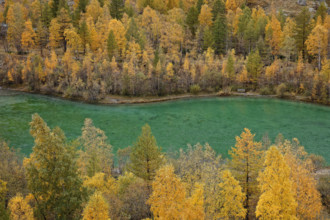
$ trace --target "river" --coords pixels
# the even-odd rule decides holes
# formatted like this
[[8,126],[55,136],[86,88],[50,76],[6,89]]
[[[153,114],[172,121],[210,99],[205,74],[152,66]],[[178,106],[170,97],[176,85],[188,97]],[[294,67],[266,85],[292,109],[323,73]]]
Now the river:
[[0,137],[9,142],[11,146],[18,148],[26,155],[32,152],[33,140],[29,133],[29,124],[32,114],[37,113],[45,120],[50,127],[59,126],[70,140],[76,138],[81,134],[81,130],[85,118],[91,118],[96,126],[104,130],[115,150],[132,145],[140,133],[142,127],[146,122],[150,125],[158,143],[165,152],[173,152],[186,147],[188,143],[192,144],[208,142],[216,151],[227,157],[228,151],[235,143],[235,136],[239,135],[245,127],[251,129],[252,133],[256,133],[256,139],[260,141],[265,132],[273,141],[279,132],[287,139],[297,138],[309,153],[319,154],[325,157],[328,163],[330,162],[330,108],[326,106],[268,98],[255,98],[241,97],[209,98],[171,101],[159,103],[124,105],[113,105],[109,106],[80,103],[47,96],[4,90],[0,90]]

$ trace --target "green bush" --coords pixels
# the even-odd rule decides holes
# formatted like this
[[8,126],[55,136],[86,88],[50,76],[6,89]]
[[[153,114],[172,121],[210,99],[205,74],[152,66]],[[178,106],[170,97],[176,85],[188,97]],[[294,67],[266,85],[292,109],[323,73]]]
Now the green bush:
[[195,95],[197,95],[201,90],[200,86],[196,84],[192,85],[190,87],[190,92]]

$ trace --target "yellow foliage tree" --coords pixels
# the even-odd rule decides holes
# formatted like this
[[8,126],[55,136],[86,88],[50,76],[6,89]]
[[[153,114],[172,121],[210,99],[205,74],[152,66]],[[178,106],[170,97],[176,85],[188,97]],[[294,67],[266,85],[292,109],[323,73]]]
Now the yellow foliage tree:
[[[107,143],[107,138],[103,130],[96,128],[93,124],[92,120],[87,118],[84,123],[84,127],[82,129],[82,135],[79,139],[83,147],[84,151],[79,151],[80,156],[78,161],[81,170],[83,174],[91,177],[95,175],[96,173],[100,172],[104,172],[108,176],[110,176],[113,162],[112,147],[111,145]],[[86,66],[87,64],[90,61],[86,61]]]
[[53,49],[57,48],[60,44],[60,43],[63,38],[63,36],[61,36],[60,31],[61,27],[59,23],[58,23],[56,18],[52,19],[50,24],[49,31],[49,44],[52,49]]
[[77,53],[79,52],[80,46],[82,43],[81,44],[81,39],[77,32],[76,31],[71,24],[70,27],[66,29],[65,28],[64,35],[65,39],[67,42],[68,47],[70,47],[72,51],[73,51]]
[[185,184],[181,182],[181,179],[174,174],[174,167],[171,165],[166,165],[158,170],[156,177],[152,184],[153,191],[147,203],[151,205],[151,210],[153,213],[155,219],[204,219],[203,202],[203,185],[197,184],[194,192],[190,198],[186,199],[186,191]]
[[28,203],[26,199],[24,199],[22,195],[19,194],[12,198],[11,198],[8,204],[8,207],[10,211],[10,218],[13,220],[32,220],[34,219],[33,215],[33,211],[31,207]]
[[322,76],[325,81],[326,82],[330,83],[330,59],[324,59],[321,72],[320,72]]
[[271,219],[296,219],[296,213],[297,203],[295,200],[293,182],[290,178],[290,168],[285,161],[284,157],[276,147],[273,146],[267,151],[264,164],[264,170],[258,178],[259,184],[260,189],[262,194],[259,199],[256,211],[256,215],[258,219],[262,220]]
[[122,57],[124,58],[125,54],[126,42],[126,35],[125,37],[126,32],[125,28],[121,22],[115,19],[111,19],[109,23],[109,32],[112,31],[113,31],[118,48],[119,51]]
[[322,57],[324,57],[327,55],[328,37],[328,29],[318,22],[314,29],[313,29],[311,33],[306,41],[307,49],[309,53],[309,54],[317,56],[318,60],[318,66],[319,70],[321,69],[321,65]]
[[84,209],[83,214],[83,220],[110,220],[108,213],[109,209],[109,208],[108,204],[100,192],[95,192],[90,198],[88,202],[88,203]]
[[199,22],[201,26],[206,26],[211,27],[213,23],[212,18],[213,14],[212,13],[212,9],[206,4],[204,4],[201,9],[201,11],[198,18]]
[[160,36],[161,27],[162,23],[161,23],[159,14],[148,6],[143,10],[143,12],[141,20],[142,27],[145,29],[148,36],[151,40],[153,43],[158,41],[158,40]]
[[0,203],[4,201],[5,201],[7,192],[8,191],[7,188],[7,182],[4,181],[0,179]]
[[174,76],[174,73],[172,61],[171,63],[170,61],[166,67],[166,74],[165,78],[167,81],[171,81]]
[[238,181],[234,178],[229,170],[225,170],[222,174],[222,181],[219,185],[220,189],[220,195],[221,200],[219,205],[220,211],[217,217],[218,218],[227,220],[234,219],[239,219],[239,218],[243,219],[246,215],[246,209],[244,208],[244,204],[245,196],[240,185]]
[[244,192],[246,197],[245,201],[244,206],[247,210],[247,216],[253,216],[256,205],[256,203],[260,193],[259,192],[257,184],[257,178],[258,174],[262,167],[263,159],[264,154],[261,148],[262,146],[260,142],[255,142],[254,137],[255,135],[251,133],[249,129],[245,128],[240,137],[236,136],[236,142],[235,146],[229,152],[232,158],[230,165],[232,169],[233,176],[238,180]]
[[265,75],[268,81],[272,81],[270,82],[275,83],[275,81],[278,77],[279,72],[280,68],[281,62],[279,59],[275,59],[275,60],[270,66],[266,67]]
[[248,74],[247,70],[245,65],[244,65],[242,70],[237,76],[237,81],[243,84],[248,82],[249,81]]
[[156,220],[157,219],[182,219],[184,213],[186,196],[186,190],[184,185],[181,181],[180,178],[175,175],[173,166],[168,165],[161,168],[157,173],[155,179],[152,184],[153,193],[151,195],[147,203],[151,205],[151,210]]
[[270,45],[272,50],[272,54],[274,55],[278,55],[282,44],[283,38],[283,33],[281,28],[281,24],[275,15],[272,15],[271,21],[267,24],[266,29],[266,39]]
[[45,69],[46,75],[50,75],[54,73],[54,71],[58,64],[58,61],[57,56],[54,50],[51,51],[51,56],[49,60],[48,57],[46,57],[45,62]]
[[30,19],[25,22],[25,28],[22,34],[21,43],[22,43],[22,47],[27,50],[34,48],[35,44],[35,41],[36,35],[33,29],[31,20]]
[[291,141],[286,140],[277,147],[282,151],[285,160],[288,165],[291,169],[290,176],[293,181],[293,185],[295,194],[295,198],[298,204],[297,210],[297,214],[299,219],[319,219],[322,207],[321,198],[320,194],[317,189],[317,183],[313,175],[312,170],[311,161],[307,158],[308,154],[305,151],[303,146],[300,146],[299,140],[295,138]]
[[[107,194],[116,194],[118,191],[118,185],[116,181],[112,176],[106,177],[105,174],[100,172],[101,173],[97,173],[92,177],[86,177],[83,183],[84,186],[93,191],[96,191]],[[124,176],[119,176],[122,177]]]
[[236,1],[237,0],[226,0],[226,7],[227,11],[231,10],[232,11],[236,11],[237,7],[239,6]]
[[24,14],[24,9],[21,3],[17,2],[14,4],[9,4],[9,8],[7,13],[6,20],[8,26],[7,33],[7,39],[9,43],[10,44],[16,47],[16,49],[18,53],[22,52],[22,48],[21,41],[22,33],[24,30],[24,17],[23,12]]
[[94,22],[96,22],[101,15],[103,11],[103,9],[102,9],[98,0],[91,0],[89,5],[86,8],[87,17],[90,16],[92,17]]
[[193,219],[200,220],[205,218],[204,207],[204,185],[199,183],[195,183],[195,188],[190,198],[187,199],[186,208],[186,219]]

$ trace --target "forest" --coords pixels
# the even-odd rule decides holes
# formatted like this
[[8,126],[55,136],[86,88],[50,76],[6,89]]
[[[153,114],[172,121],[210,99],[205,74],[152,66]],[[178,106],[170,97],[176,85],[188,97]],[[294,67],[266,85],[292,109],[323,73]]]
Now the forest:
[[329,104],[330,84],[329,35],[330,21],[326,3],[317,4],[315,10],[297,4],[295,13],[285,13],[273,3],[265,10],[262,6],[251,5],[251,1],[239,0],[80,0],[69,1],[65,0],[6,0],[0,7],[0,35],[2,47],[1,56],[0,84],[7,87],[22,88],[26,91],[50,94],[93,102],[103,99],[109,95],[133,96],[160,96],[190,93],[195,94],[202,93],[229,94],[238,90],[255,92],[264,95],[277,95],[281,97],[303,97],[308,101]]
[[280,134],[273,143],[266,136],[260,141],[255,140],[255,135],[246,127],[236,139],[236,143],[229,151],[229,158],[224,158],[216,153],[209,144],[189,146],[177,152],[164,152],[158,145],[149,125],[143,126],[140,135],[132,146],[118,150],[115,155],[104,131],[94,126],[92,120],[87,118],[81,130],[81,136],[74,140],[67,140],[63,131],[58,127],[51,129],[38,114],[33,114],[30,126],[30,133],[34,139],[33,151],[27,158],[2,140],[0,146],[0,219],[26,220],[39,219],[84,219],[89,220],[126,219],[276,219],[327,219],[330,208],[330,175],[316,175],[318,170],[324,169],[326,165],[324,158],[306,152],[297,139],[287,140]]

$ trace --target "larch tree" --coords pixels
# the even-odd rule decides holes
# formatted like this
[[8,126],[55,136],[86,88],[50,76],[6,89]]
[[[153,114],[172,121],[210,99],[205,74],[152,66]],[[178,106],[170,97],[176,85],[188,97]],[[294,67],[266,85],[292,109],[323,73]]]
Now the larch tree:
[[198,183],[196,183],[193,191],[191,197],[189,197],[186,201],[186,219],[194,219],[196,220],[205,219],[204,204],[205,203],[204,198],[204,184]]
[[[1,201],[7,201],[11,198],[15,196],[17,192],[26,193],[27,189],[27,186],[23,164],[21,159],[17,151],[12,148],[10,148],[6,142],[0,141],[0,165],[1,169],[0,170],[0,188],[1,188],[1,182],[2,180],[2,184],[6,183],[6,193],[1,194],[1,189],[0,190],[0,206],[2,206]],[[0,217],[1,215],[1,209],[0,211]]]
[[313,166],[310,159],[309,160],[308,155],[303,146],[300,146],[298,139],[294,138],[291,142],[287,140],[283,142],[279,143],[278,147],[283,154],[284,158],[286,162],[290,168],[290,177],[293,182],[293,186],[296,200],[298,205],[297,208],[297,215],[299,219],[316,219],[320,218],[320,213],[322,209],[321,196],[317,189],[317,182],[314,176],[313,171]]
[[229,152],[229,154],[232,158],[230,165],[232,169],[233,176],[238,180],[242,188],[246,198],[244,203],[244,207],[247,211],[247,218],[253,217],[258,198],[259,194],[260,195],[257,184],[257,180],[258,174],[262,167],[263,157],[263,152],[261,148],[262,146],[260,142],[255,142],[254,137],[255,135],[251,133],[249,129],[245,128],[240,137],[236,136],[236,142],[235,146]]
[[107,137],[104,132],[104,131],[100,129],[95,127],[91,119],[87,118],[84,123],[84,127],[82,129],[82,134],[79,140],[82,147],[82,151],[79,151],[80,155],[79,162],[83,175],[87,175],[90,177],[94,176],[97,172],[103,172],[110,177],[113,164],[113,160],[112,147],[111,145],[107,143]]
[[108,213],[109,211],[109,206],[108,204],[100,192],[95,192],[90,198],[86,206],[83,211],[83,220],[110,220]]
[[323,62],[322,68],[320,72],[325,82],[326,82],[330,83],[330,59],[324,59]]
[[219,212],[218,206],[219,196],[219,189],[218,185],[221,180],[220,174],[223,167],[221,156],[216,154],[212,147],[207,144],[203,146],[201,144],[197,144],[194,146],[188,146],[188,150],[180,150],[180,155],[178,159],[175,164],[176,172],[181,179],[186,185],[186,189],[188,194],[193,194],[196,189],[196,184],[203,183],[204,198],[205,216],[206,219],[212,219],[216,217]]
[[91,45],[92,38],[91,40],[91,35],[90,30],[89,30],[85,20],[83,21],[82,21],[79,27],[78,32],[79,36],[80,36],[82,48],[83,48],[84,53],[85,55],[87,47],[90,43]]
[[86,8],[87,17],[89,16],[93,18],[94,23],[96,23],[98,19],[101,15],[103,11],[98,0],[91,0],[89,4]]
[[241,5],[237,4],[240,3],[235,1],[237,0],[226,0],[225,4],[226,6],[226,8],[227,10],[236,11],[236,9]]
[[302,55],[304,60],[306,57],[306,45],[305,43],[311,31],[312,27],[311,16],[308,8],[306,7],[304,7],[301,11],[296,17],[295,19],[296,23],[296,26],[294,30],[295,34],[294,36],[295,38],[297,48],[299,52],[302,51]]
[[276,147],[273,146],[267,151],[264,164],[264,171],[260,173],[258,178],[259,186],[261,193],[256,210],[256,217],[261,220],[268,219],[297,219],[296,214],[297,203],[295,199],[294,193],[293,182],[290,177],[290,168],[285,161],[284,157]]
[[36,31],[35,30],[36,35],[35,40],[36,48],[37,46],[40,50],[41,56],[43,55],[43,51],[46,46],[48,42],[49,34],[48,29],[40,19],[37,24]]
[[201,11],[198,18],[199,23],[202,27],[206,26],[211,27],[213,23],[212,19],[213,15],[212,12],[212,8],[211,8],[206,4],[204,4],[201,9]]
[[130,155],[130,163],[128,166],[129,171],[130,171],[137,176],[143,179],[149,183],[154,179],[157,170],[159,169],[163,162],[163,156],[160,149],[157,145],[155,137],[152,135],[150,126],[147,124],[142,127],[142,132],[137,141],[132,147],[132,151]]
[[109,34],[112,30],[114,35],[118,50],[119,54],[120,52],[121,57],[124,57],[125,53],[126,43],[126,37],[125,35],[126,31],[121,21],[115,19],[111,19],[109,23]]
[[328,36],[328,29],[322,25],[321,21],[321,17],[319,17],[317,23],[317,24],[308,37],[306,41],[307,50],[310,55],[314,55],[317,56],[318,62],[318,69],[321,70],[321,66],[322,58],[327,56]]
[[247,211],[244,207],[245,195],[242,191],[242,187],[240,186],[238,181],[234,178],[229,170],[226,170],[222,172],[222,182],[218,184],[220,188],[219,197],[221,198],[219,206],[220,211],[217,217],[218,218],[227,220],[234,219],[244,219],[246,215]]
[[81,43],[82,41],[79,35],[75,29],[71,24],[70,27],[66,28],[64,32],[64,37],[67,43],[67,46],[76,54],[80,53],[79,52],[80,47],[82,43]]
[[283,37],[284,35],[283,41],[281,47],[281,54],[285,56],[288,62],[289,60],[290,62],[291,56],[296,54],[296,46],[294,36],[294,31],[296,27],[296,25],[295,21],[291,18],[287,18],[283,29]]
[[54,50],[56,47],[63,46],[65,53],[67,46],[67,42],[64,35],[65,29],[70,28],[71,24],[71,19],[69,14],[67,10],[63,8],[59,11],[57,18],[52,19],[51,24],[49,30],[50,34],[49,38],[50,42],[50,45]]
[[9,200],[8,207],[10,211],[10,219],[13,220],[33,220],[34,218],[33,214],[33,210],[29,204],[28,203],[27,199],[22,196],[23,195],[19,194]]
[[8,26],[7,34],[7,38],[8,42],[16,48],[17,52],[18,53],[22,53],[22,41],[21,43],[22,34],[24,30],[24,19],[25,21],[24,14],[23,15],[24,11],[22,4],[21,4],[17,2],[17,3],[10,5],[7,14],[7,19],[6,19]]
[[82,181],[78,175],[76,161],[76,152],[74,146],[67,144],[64,134],[59,128],[54,128],[52,131],[38,114],[34,114],[32,117],[32,121],[30,124],[30,132],[34,139],[35,144],[29,158],[24,158],[24,164],[27,176],[29,189],[33,196],[36,202],[36,211],[38,218],[43,218],[45,219],[57,217],[63,219],[70,219],[74,218],[85,199],[86,193],[85,189],[82,185]]
[[64,37],[60,35],[60,27],[59,23],[58,23],[56,18],[55,18],[53,19],[52,19],[50,24],[49,31],[49,44],[52,49],[55,49],[60,46],[60,44]]
[[33,29],[31,20],[30,19],[25,22],[25,28],[22,34],[21,42],[23,49],[28,50],[33,49],[35,46],[36,33],[35,32]]
[[153,214],[155,219],[197,219],[204,219],[203,200],[203,190],[202,185],[197,184],[194,192],[190,198],[186,199],[186,190],[185,185],[178,176],[175,175],[174,171],[174,167],[171,165],[166,165],[158,170],[155,179],[152,184],[153,191],[148,201],[151,206],[151,210]]
[[266,38],[272,50],[272,54],[275,56],[279,55],[279,51],[282,44],[283,38],[283,33],[281,28],[281,24],[275,15],[272,15],[271,21],[267,24],[266,29]]
[[147,203],[152,207],[150,208],[153,214],[155,219],[181,219],[185,209],[186,191],[184,184],[181,181],[174,173],[174,169],[172,165],[167,165],[158,170],[155,179],[152,184],[152,193]]

